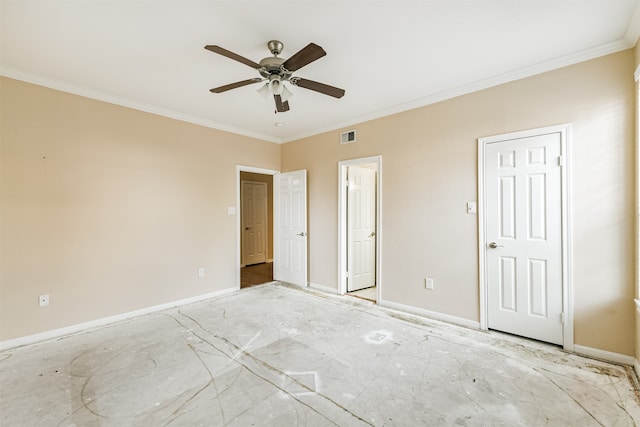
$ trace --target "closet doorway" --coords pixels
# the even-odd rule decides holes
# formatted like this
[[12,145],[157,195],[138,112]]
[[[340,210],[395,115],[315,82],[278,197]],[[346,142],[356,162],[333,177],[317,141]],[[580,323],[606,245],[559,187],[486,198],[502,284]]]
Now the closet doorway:
[[379,265],[380,259],[380,211],[381,201],[380,192],[381,156],[358,159],[339,162],[339,180],[340,184],[339,203],[339,210],[340,214],[339,225],[340,294],[346,294],[379,303],[381,294],[380,271]]

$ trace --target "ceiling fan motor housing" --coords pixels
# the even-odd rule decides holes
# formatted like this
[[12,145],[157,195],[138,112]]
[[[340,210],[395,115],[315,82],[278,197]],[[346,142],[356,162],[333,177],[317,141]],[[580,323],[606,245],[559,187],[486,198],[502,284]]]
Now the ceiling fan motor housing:
[[292,73],[285,70],[280,66],[285,62],[285,58],[272,57],[268,57],[263,59],[259,63],[260,67],[258,70],[261,75],[265,78],[269,78],[271,75],[276,74],[280,76],[282,80],[288,80],[289,77],[291,77]]

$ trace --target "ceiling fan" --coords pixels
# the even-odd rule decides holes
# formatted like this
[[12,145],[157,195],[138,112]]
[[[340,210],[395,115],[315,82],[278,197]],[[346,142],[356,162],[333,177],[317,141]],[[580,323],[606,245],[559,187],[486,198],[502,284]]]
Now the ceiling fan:
[[273,39],[267,43],[267,47],[274,56],[263,59],[257,63],[228,50],[216,45],[206,45],[205,49],[242,63],[256,69],[262,77],[248,79],[210,89],[211,93],[221,93],[233,89],[260,82],[266,83],[257,91],[266,96],[272,94],[274,98],[277,112],[285,112],[290,110],[288,100],[294,95],[285,85],[285,81],[295,86],[307,89],[337,98],[341,98],[345,94],[344,90],[333,86],[294,76],[293,72],[326,55],[323,48],[312,42],[288,59],[278,57],[284,46],[282,42]]

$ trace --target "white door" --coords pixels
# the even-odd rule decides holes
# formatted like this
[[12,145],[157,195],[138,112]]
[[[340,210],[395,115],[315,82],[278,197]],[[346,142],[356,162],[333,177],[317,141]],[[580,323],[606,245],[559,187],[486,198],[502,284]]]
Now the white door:
[[375,246],[376,180],[376,170],[355,166],[348,166],[347,218],[347,247],[348,269],[347,292],[354,291],[375,286]]
[[307,287],[307,214],[306,210],[307,204],[306,170],[292,172],[274,175],[275,214],[274,221],[274,231],[275,235],[274,242],[274,279],[280,281]]
[[267,228],[267,184],[263,182],[242,181],[241,191],[242,205],[241,203],[242,255],[242,265],[248,265],[266,262]]
[[485,147],[484,164],[485,212],[485,256],[488,328],[494,329],[556,344],[563,344],[562,314],[563,310],[562,213],[562,137],[560,132],[545,134],[489,143]]

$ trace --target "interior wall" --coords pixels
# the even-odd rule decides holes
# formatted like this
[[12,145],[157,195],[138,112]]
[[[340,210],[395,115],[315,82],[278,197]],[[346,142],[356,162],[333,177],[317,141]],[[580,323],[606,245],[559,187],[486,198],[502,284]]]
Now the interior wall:
[[[640,301],[640,119],[640,80],[636,82],[635,90],[636,100],[635,122],[636,126],[636,154],[635,156],[636,162],[635,166],[636,178],[636,234],[636,298]],[[636,301],[636,318],[635,329],[636,333],[635,338],[635,352],[637,375],[640,375],[640,303]],[[635,66],[634,70],[640,69],[640,43],[636,43],[634,51],[635,55]]]
[[[477,199],[477,138],[564,123],[573,123],[571,170],[572,192],[574,314],[575,344],[633,356],[635,339],[633,298],[635,294],[634,273],[634,88],[633,83],[634,51],[622,52],[409,111],[285,144],[282,153],[282,171],[308,169],[310,282],[338,289],[337,254],[338,161],[382,154],[382,228],[379,234],[382,246],[382,296],[388,301],[443,313],[475,321],[479,320],[478,236],[477,215],[466,214],[466,202]],[[357,142],[341,146],[338,133],[356,128]],[[425,290],[423,283],[426,276],[434,278],[435,290]]]
[[274,212],[273,201],[273,176],[249,172],[241,171],[240,176],[241,180],[246,180],[250,181],[263,182],[267,184],[267,256],[267,260],[271,262],[273,261],[273,216]]
[[[236,164],[280,170],[280,145],[194,125],[9,79],[3,77],[0,81],[1,176],[0,193],[0,341],[24,336],[236,286],[236,217],[228,215],[227,208],[236,204]],[[42,294],[50,294],[50,306],[39,309],[37,297]],[[205,277],[198,278],[199,267],[205,267]]]

